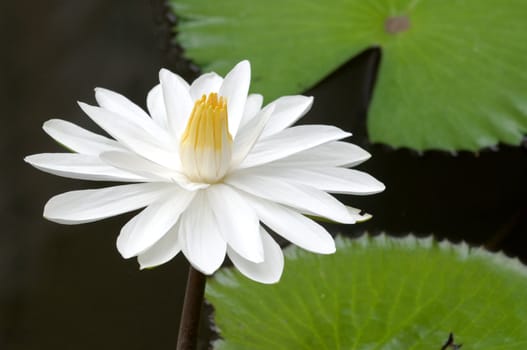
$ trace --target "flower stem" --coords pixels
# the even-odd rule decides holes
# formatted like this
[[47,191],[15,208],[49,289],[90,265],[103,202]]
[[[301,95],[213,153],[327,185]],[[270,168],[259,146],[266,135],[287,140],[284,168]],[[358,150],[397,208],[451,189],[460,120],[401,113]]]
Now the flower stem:
[[179,331],[177,343],[177,350],[193,350],[197,349],[197,344],[201,310],[206,282],[206,277],[190,265],[189,270],[187,283]]

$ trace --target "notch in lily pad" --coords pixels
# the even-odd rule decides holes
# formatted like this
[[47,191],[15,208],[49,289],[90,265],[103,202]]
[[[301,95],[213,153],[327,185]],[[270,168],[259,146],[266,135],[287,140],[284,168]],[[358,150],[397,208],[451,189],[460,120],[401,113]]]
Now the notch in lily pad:
[[301,93],[317,84],[353,57],[369,48],[379,46],[383,52],[376,86],[368,114],[367,129],[371,141],[418,150],[475,151],[500,144],[520,145],[527,130],[527,72],[524,68],[527,49],[525,43],[527,2],[523,0],[510,0],[505,4],[493,0],[395,1],[333,0],[329,1],[305,0],[300,3],[278,0],[259,2],[232,0],[213,2],[201,0],[171,0],[172,9],[178,18],[176,40],[185,49],[184,54],[205,71],[213,70],[223,74],[239,59],[250,58],[254,68],[254,91],[273,99],[281,95]]

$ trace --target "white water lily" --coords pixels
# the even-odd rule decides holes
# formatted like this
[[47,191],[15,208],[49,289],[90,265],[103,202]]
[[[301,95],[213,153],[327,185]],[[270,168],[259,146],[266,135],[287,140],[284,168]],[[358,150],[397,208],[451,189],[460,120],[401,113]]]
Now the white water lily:
[[328,254],[335,252],[334,239],[323,227],[304,214],[318,216],[342,223],[354,223],[366,218],[359,211],[345,206],[328,193],[364,195],[383,191],[384,185],[364,172],[347,168],[367,160],[371,155],[357,146],[339,140],[351,135],[333,126],[317,125],[291,126],[310,109],[314,98],[302,96],[284,96],[262,108],[262,95],[248,93],[250,81],[250,62],[242,61],[223,78],[214,73],[203,74],[190,85],[177,75],[163,68],[160,72],[160,83],[149,92],[146,102],[149,114],[120,94],[100,88],[95,89],[98,107],[80,103],[82,110],[114,139],[93,133],[64,120],[52,119],[42,126],[49,135],[75,153],[44,153],[26,157],[26,161],[42,171],[70,178],[134,183],[103,188],[68,192],[50,198],[44,209],[44,217],[57,223],[76,224],[91,222],[146,207],[123,226],[117,241],[117,248],[124,258],[137,257],[142,269],[163,264],[182,252],[195,268],[205,274],[211,274],[221,266],[226,254],[237,268],[249,278],[264,283],[273,283],[279,281],[284,265],[281,248],[261,225],[265,225],[294,244],[315,253]]

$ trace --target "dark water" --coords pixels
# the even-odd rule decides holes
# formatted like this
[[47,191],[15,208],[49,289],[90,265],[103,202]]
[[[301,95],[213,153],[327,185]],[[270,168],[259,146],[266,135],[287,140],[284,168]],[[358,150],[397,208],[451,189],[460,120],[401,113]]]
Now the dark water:
[[[166,26],[159,16],[159,5],[141,1],[114,1],[92,0],[78,1],[53,0],[44,2],[3,2],[0,17],[4,37],[1,55],[0,95],[2,99],[4,127],[0,128],[2,163],[0,202],[3,227],[0,234],[0,349],[174,349],[187,265],[182,258],[153,270],[140,272],[135,261],[122,260],[115,248],[115,240],[120,228],[132,214],[86,225],[64,227],[41,219],[43,205],[52,195],[74,189],[98,187],[102,184],[64,179],[39,172],[21,162],[24,156],[32,153],[62,151],[41,129],[42,122],[52,117],[60,117],[97,131],[75,104],[77,100],[93,103],[93,87],[102,86],[122,93],[144,106],[145,93],[154,85],[160,67],[167,66],[189,76],[193,73],[177,55],[177,50],[169,49],[164,35]],[[525,148],[500,147],[499,151],[484,151],[478,154],[462,153],[456,156],[440,152],[430,152],[421,156],[409,150],[393,150],[385,146],[369,144],[366,136],[365,118],[376,53],[369,51],[347,64],[308,93],[315,96],[315,107],[303,122],[335,124],[354,133],[353,141],[369,150],[374,157],[359,168],[373,174],[387,185],[387,190],[379,195],[364,197],[344,197],[344,201],[374,214],[374,219],[361,225],[331,227],[353,236],[366,230],[375,233],[383,231],[399,236],[411,232],[421,236],[430,235],[479,245],[484,243],[527,261],[527,207],[526,203],[527,155]]]

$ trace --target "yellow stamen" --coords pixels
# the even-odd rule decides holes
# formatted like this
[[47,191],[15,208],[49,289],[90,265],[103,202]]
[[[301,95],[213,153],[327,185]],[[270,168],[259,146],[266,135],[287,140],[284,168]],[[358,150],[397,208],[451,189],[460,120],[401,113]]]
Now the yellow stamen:
[[215,183],[224,177],[230,165],[232,153],[232,137],[229,132],[228,127],[228,116],[226,99],[220,96],[216,93],[210,93],[208,96],[204,95],[196,101],[187,125],[180,142],[180,157],[184,172],[192,181],[210,183]]
[[217,93],[210,93],[207,98],[204,94],[200,99],[196,101],[186,128],[181,140],[182,143],[190,143],[195,149],[204,148],[213,148],[216,150],[221,150],[223,143],[223,134],[226,133],[229,141],[232,142],[232,138],[228,130],[227,105],[224,97],[218,97]]

